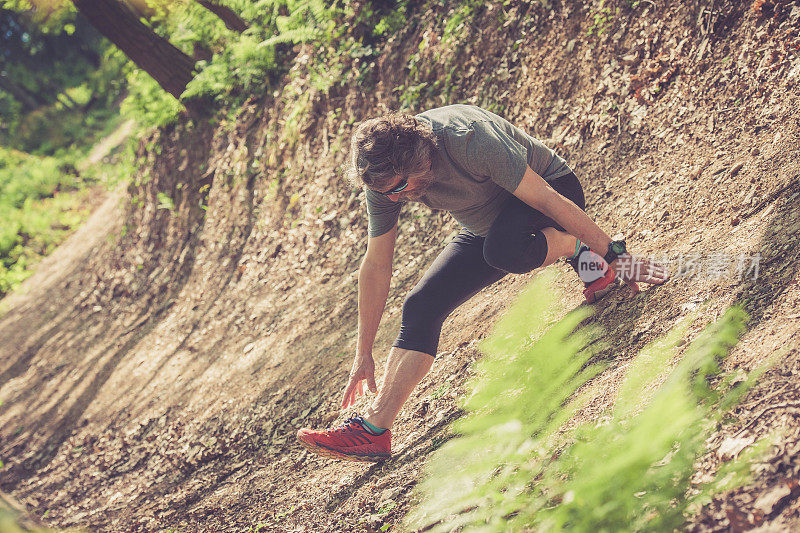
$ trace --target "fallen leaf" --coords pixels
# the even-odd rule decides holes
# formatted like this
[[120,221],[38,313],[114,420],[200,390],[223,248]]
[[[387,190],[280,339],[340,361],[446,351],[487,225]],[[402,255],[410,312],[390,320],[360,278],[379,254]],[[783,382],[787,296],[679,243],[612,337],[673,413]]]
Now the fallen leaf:
[[746,437],[728,437],[722,441],[717,450],[717,455],[721,461],[727,461],[736,457],[737,457],[740,452],[755,441],[755,436],[753,435]]

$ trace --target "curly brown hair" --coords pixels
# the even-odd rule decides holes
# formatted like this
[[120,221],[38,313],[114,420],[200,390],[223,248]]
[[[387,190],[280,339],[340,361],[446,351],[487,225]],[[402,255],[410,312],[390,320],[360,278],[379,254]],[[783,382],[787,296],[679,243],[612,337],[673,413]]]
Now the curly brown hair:
[[405,177],[427,171],[437,141],[430,125],[426,122],[404,113],[390,113],[385,115],[365,121],[358,126],[351,139],[351,152],[348,166],[345,175],[354,187],[365,186],[376,189],[385,189],[392,185],[397,175]]

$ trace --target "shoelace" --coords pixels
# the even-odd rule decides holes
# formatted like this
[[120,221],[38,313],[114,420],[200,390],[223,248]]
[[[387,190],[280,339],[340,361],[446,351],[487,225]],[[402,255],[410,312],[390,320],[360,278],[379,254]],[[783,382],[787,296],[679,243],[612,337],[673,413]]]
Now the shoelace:
[[346,419],[343,425],[337,427],[332,430],[334,432],[338,432],[350,429],[350,427],[357,424],[361,426],[359,419],[361,418],[358,416],[353,416],[347,419]]

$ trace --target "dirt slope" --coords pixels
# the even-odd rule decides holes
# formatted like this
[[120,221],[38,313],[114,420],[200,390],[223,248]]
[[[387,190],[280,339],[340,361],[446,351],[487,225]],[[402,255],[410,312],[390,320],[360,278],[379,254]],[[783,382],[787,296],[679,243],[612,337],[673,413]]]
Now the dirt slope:
[[[397,105],[395,86],[408,80],[407,62],[424,37],[428,43],[418,62],[429,66],[420,81],[443,79],[449,60],[466,74],[454,95],[426,104],[503,102],[502,114],[557,148],[577,171],[586,188],[590,214],[611,233],[622,233],[637,253],[704,258],[702,274],[682,277],[630,300],[624,289],[606,299],[595,317],[617,342],[606,356],[612,364],[593,384],[597,397],[591,417],[613,401],[615,385],[637,350],[691,312],[700,311],[692,335],[736,301],[743,304],[752,317],[750,328],[726,364],[745,375],[778,352],[774,366],[709,443],[709,453],[698,466],[698,483],[712,475],[723,457],[718,447],[773,433],[778,443],[749,486],[720,496],[687,527],[702,530],[800,527],[800,506],[792,482],[798,475],[800,393],[798,341],[800,194],[800,9],[796,2],[725,2],[706,3],[644,2],[598,24],[594,5],[566,1],[549,10],[538,4],[487,4],[461,35],[464,47],[440,42],[448,6],[418,9],[402,32],[390,39],[377,63],[375,91],[337,86],[326,96],[306,85],[303,59],[314,50],[302,48],[293,75],[277,98],[248,102],[234,123],[175,126],[141,141],[142,171],[126,193],[113,197],[0,308],[0,459],[0,485],[51,526],[83,526],[95,531],[244,531],[259,524],[267,531],[353,531],[398,523],[412,501],[411,492],[430,450],[446,438],[479,340],[531,275],[506,277],[449,318],[437,361],[394,427],[396,457],[381,466],[343,464],[307,455],[291,438],[298,426],[328,424],[344,417],[336,408],[351,362],[356,324],[356,270],[364,249],[366,224],[360,198],[338,178],[352,122]],[[375,352],[379,367],[397,329],[401,300],[456,226],[445,214],[414,207],[403,212],[393,289]],[[760,255],[758,277],[706,271],[711,258],[748,256]],[[295,139],[280,137],[297,95],[310,91],[312,103]],[[581,302],[578,280],[565,268],[555,267],[572,308]],[[160,209],[159,192],[173,198],[175,209]]]

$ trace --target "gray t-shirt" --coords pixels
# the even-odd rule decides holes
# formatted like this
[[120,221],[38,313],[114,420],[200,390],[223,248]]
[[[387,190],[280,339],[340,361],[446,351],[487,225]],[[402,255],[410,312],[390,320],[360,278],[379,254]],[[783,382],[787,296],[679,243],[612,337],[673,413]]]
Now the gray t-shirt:
[[[542,143],[497,115],[475,106],[458,104],[432,109],[415,116],[431,124],[438,143],[432,162],[434,182],[419,201],[433,209],[447,210],[463,226],[476,235],[485,236],[504,203],[518,186],[528,166],[548,182],[571,172],[565,161]],[[375,237],[387,233],[397,222],[402,202],[395,202],[365,187],[367,208],[369,219],[369,237]]]

